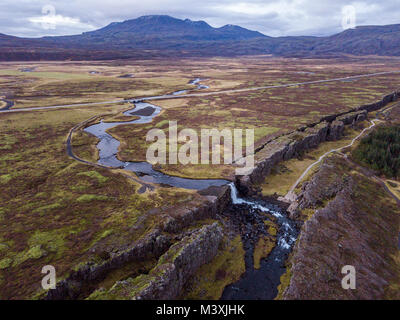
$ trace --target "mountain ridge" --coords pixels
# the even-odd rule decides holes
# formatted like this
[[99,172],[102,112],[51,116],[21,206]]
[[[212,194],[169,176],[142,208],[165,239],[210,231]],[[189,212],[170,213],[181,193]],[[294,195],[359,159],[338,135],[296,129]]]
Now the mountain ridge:
[[358,55],[377,55],[400,56],[400,24],[395,24],[384,26],[361,26],[326,37],[302,36],[270,37],[259,32],[230,24],[217,28],[210,26],[207,22],[178,19],[167,15],[149,15],[120,22],[113,22],[102,28],[77,35],[34,38],[22,38],[0,34],[0,60],[41,60],[45,59],[56,60],[86,60],[132,58],[220,56],[262,55],[269,54],[279,56],[307,57],[334,56],[347,54]]

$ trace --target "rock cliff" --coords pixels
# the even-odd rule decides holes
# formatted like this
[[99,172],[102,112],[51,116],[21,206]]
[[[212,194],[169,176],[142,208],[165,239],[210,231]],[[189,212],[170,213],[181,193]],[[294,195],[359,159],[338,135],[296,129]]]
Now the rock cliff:
[[91,295],[88,299],[147,299],[164,300],[175,299],[179,296],[186,282],[196,271],[201,266],[211,261],[217,253],[220,242],[223,236],[222,230],[216,222],[197,230],[185,237],[179,242],[170,247],[168,251],[160,257],[158,264],[146,275],[142,275],[136,278],[117,282],[108,292],[104,290],[98,290]]
[[[158,258],[170,248],[174,239],[185,237],[185,230],[197,221],[208,219],[215,219],[229,204],[231,200],[230,195],[230,188],[226,186],[218,188],[210,188],[201,192],[205,200],[193,207],[189,209],[185,207],[178,207],[167,214],[160,213],[160,224],[144,238],[129,246],[125,249],[116,253],[110,253],[110,258],[101,263],[88,263],[74,271],[72,271],[69,277],[57,283],[56,289],[47,291],[45,298],[49,300],[70,299],[76,299],[82,292],[85,287],[95,282],[104,277],[113,270],[120,268],[129,263],[151,258]],[[199,251],[196,255],[201,255],[208,250],[205,246],[198,246]],[[186,255],[189,251],[185,250],[181,255]]]
[[384,97],[380,101],[353,109],[348,112],[329,116],[321,118],[318,123],[311,124],[305,128],[300,128],[295,131],[272,140],[256,150],[255,159],[256,160],[255,167],[249,174],[242,176],[236,176],[236,185],[241,194],[247,196],[255,194],[254,185],[262,182],[266,176],[270,174],[272,168],[280,162],[295,157],[303,152],[315,147],[322,142],[336,140],[341,138],[345,125],[354,124],[367,118],[368,112],[379,110],[391,102],[398,100],[400,93],[396,91]]
[[[400,278],[399,252],[397,246],[400,219],[398,207],[381,185],[366,176],[345,159],[336,156],[332,156],[324,161],[319,170],[305,186],[300,196],[299,201],[301,208],[312,212],[311,218],[309,213],[303,212],[305,222],[289,263],[289,270],[290,280],[287,287],[283,292],[283,299],[399,299],[399,294],[397,288]],[[341,272],[345,265],[354,266],[356,271],[356,290],[343,290],[341,283],[344,276]]]

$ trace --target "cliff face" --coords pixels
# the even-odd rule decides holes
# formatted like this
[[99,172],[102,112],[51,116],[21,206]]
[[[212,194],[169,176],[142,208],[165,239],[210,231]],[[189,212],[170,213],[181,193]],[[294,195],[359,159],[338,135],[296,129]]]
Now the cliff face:
[[[400,222],[400,211],[395,202],[385,191],[382,186],[370,178],[365,176],[343,158],[337,156],[326,159],[318,171],[310,181],[306,183],[299,198],[300,208],[316,212],[305,222],[289,263],[292,266],[290,270],[291,277],[290,282],[283,294],[283,299],[371,299],[400,298],[396,285],[398,285],[400,278],[400,253],[397,246]],[[345,265],[353,265],[356,270],[356,290],[344,290],[340,284],[344,275],[340,272]]]
[[[199,231],[201,240],[207,234],[210,238],[210,242],[202,242],[193,235],[194,241],[190,242],[185,231],[198,221],[209,219],[215,219],[230,203],[230,188],[227,186],[219,188],[211,188],[201,191],[205,201],[190,208],[176,208],[172,213],[160,215],[160,224],[144,238],[130,245],[122,252],[112,253],[106,261],[97,264],[89,263],[72,272],[68,278],[59,282],[54,290],[49,290],[44,298],[49,300],[64,299],[76,299],[81,295],[85,288],[102,279],[112,271],[134,262],[139,262],[148,259],[157,259],[166,252],[175,248],[177,242],[181,247],[188,243],[192,243],[192,247],[182,250],[180,257],[176,262],[178,267],[186,259],[192,259],[195,251],[199,259],[194,265],[186,264],[185,271],[174,268],[164,275],[163,281],[168,282],[169,277],[173,278],[180,274],[180,281],[179,288],[198,267],[197,263],[207,263],[207,257],[212,258],[215,254],[218,246],[220,229],[215,226]],[[172,266],[164,266],[165,271],[169,270]],[[151,298],[150,294],[145,294],[143,298]]]
[[152,269],[148,275],[143,275],[136,278],[118,282],[107,292],[104,290],[98,290],[91,295],[89,299],[155,299],[160,299],[164,300],[175,299],[179,296],[188,278],[194,274],[200,266],[211,261],[217,253],[219,244],[223,236],[222,230],[216,222],[214,224],[206,226],[193,232],[171,247],[160,259],[156,267]]
[[236,184],[239,191],[244,195],[252,195],[256,193],[252,185],[260,183],[270,174],[272,168],[280,162],[295,157],[301,153],[317,146],[322,142],[336,140],[341,138],[345,125],[353,124],[366,119],[368,112],[379,110],[391,102],[397,100],[400,94],[399,92],[394,92],[384,97],[381,100],[372,104],[361,106],[346,113],[324,117],[318,123],[312,124],[308,127],[299,129],[289,134],[277,138],[267,143],[256,151],[256,159],[255,168],[248,175],[242,176],[236,176]]

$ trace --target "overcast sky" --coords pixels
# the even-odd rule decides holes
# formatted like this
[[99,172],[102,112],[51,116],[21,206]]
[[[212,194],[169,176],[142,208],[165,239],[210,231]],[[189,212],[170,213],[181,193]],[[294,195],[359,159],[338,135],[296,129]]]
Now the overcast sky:
[[356,25],[376,25],[400,23],[400,11],[399,0],[361,0],[352,2],[347,0],[203,0],[70,0],[56,0],[52,1],[40,0],[1,0],[0,7],[0,33],[19,36],[36,37],[47,35],[58,35],[77,34],[102,27],[112,22],[136,18],[143,15],[158,14],[166,14],[179,18],[189,18],[193,20],[204,20],[216,28],[228,24],[235,24],[273,36],[302,35],[329,35],[342,31],[343,6],[351,5],[355,8],[356,16]]

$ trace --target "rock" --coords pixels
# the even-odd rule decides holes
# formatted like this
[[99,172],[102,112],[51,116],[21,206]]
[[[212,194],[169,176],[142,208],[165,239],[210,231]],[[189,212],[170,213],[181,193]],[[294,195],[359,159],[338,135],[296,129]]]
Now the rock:
[[290,219],[295,220],[300,216],[299,203],[296,201],[295,201],[291,203],[291,204],[287,210],[287,211],[289,214]]
[[[400,221],[396,208],[386,200],[385,191],[376,182],[361,174],[350,174],[355,169],[348,165],[344,159],[338,157],[334,159],[327,159],[318,172],[304,189],[300,197],[300,205],[311,209],[318,201],[323,207],[316,211],[303,225],[300,235],[289,262],[291,266],[291,277],[288,286],[283,293],[283,299],[298,299],[302,300],[323,299],[385,299],[389,283],[398,284],[396,268],[390,267],[395,265],[393,254],[398,252],[397,244],[398,238],[398,225]],[[343,290],[341,283],[343,277],[341,270],[344,265],[352,265],[356,268],[357,276],[357,290]],[[370,200],[373,205],[366,202]],[[371,207],[375,206],[381,210]]]
[[107,292],[96,292],[89,297],[91,299],[106,299],[110,297],[117,299],[156,300],[167,300],[176,299],[180,294],[186,282],[197,270],[201,266],[211,261],[217,253],[220,242],[223,236],[221,227],[216,223],[197,230],[174,245],[160,258],[157,266],[151,270],[148,275],[142,275],[136,278],[118,282]]
[[332,122],[328,131],[327,140],[328,141],[332,141],[339,140],[343,134],[344,128],[344,124],[342,121],[338,121],[336,120]]

